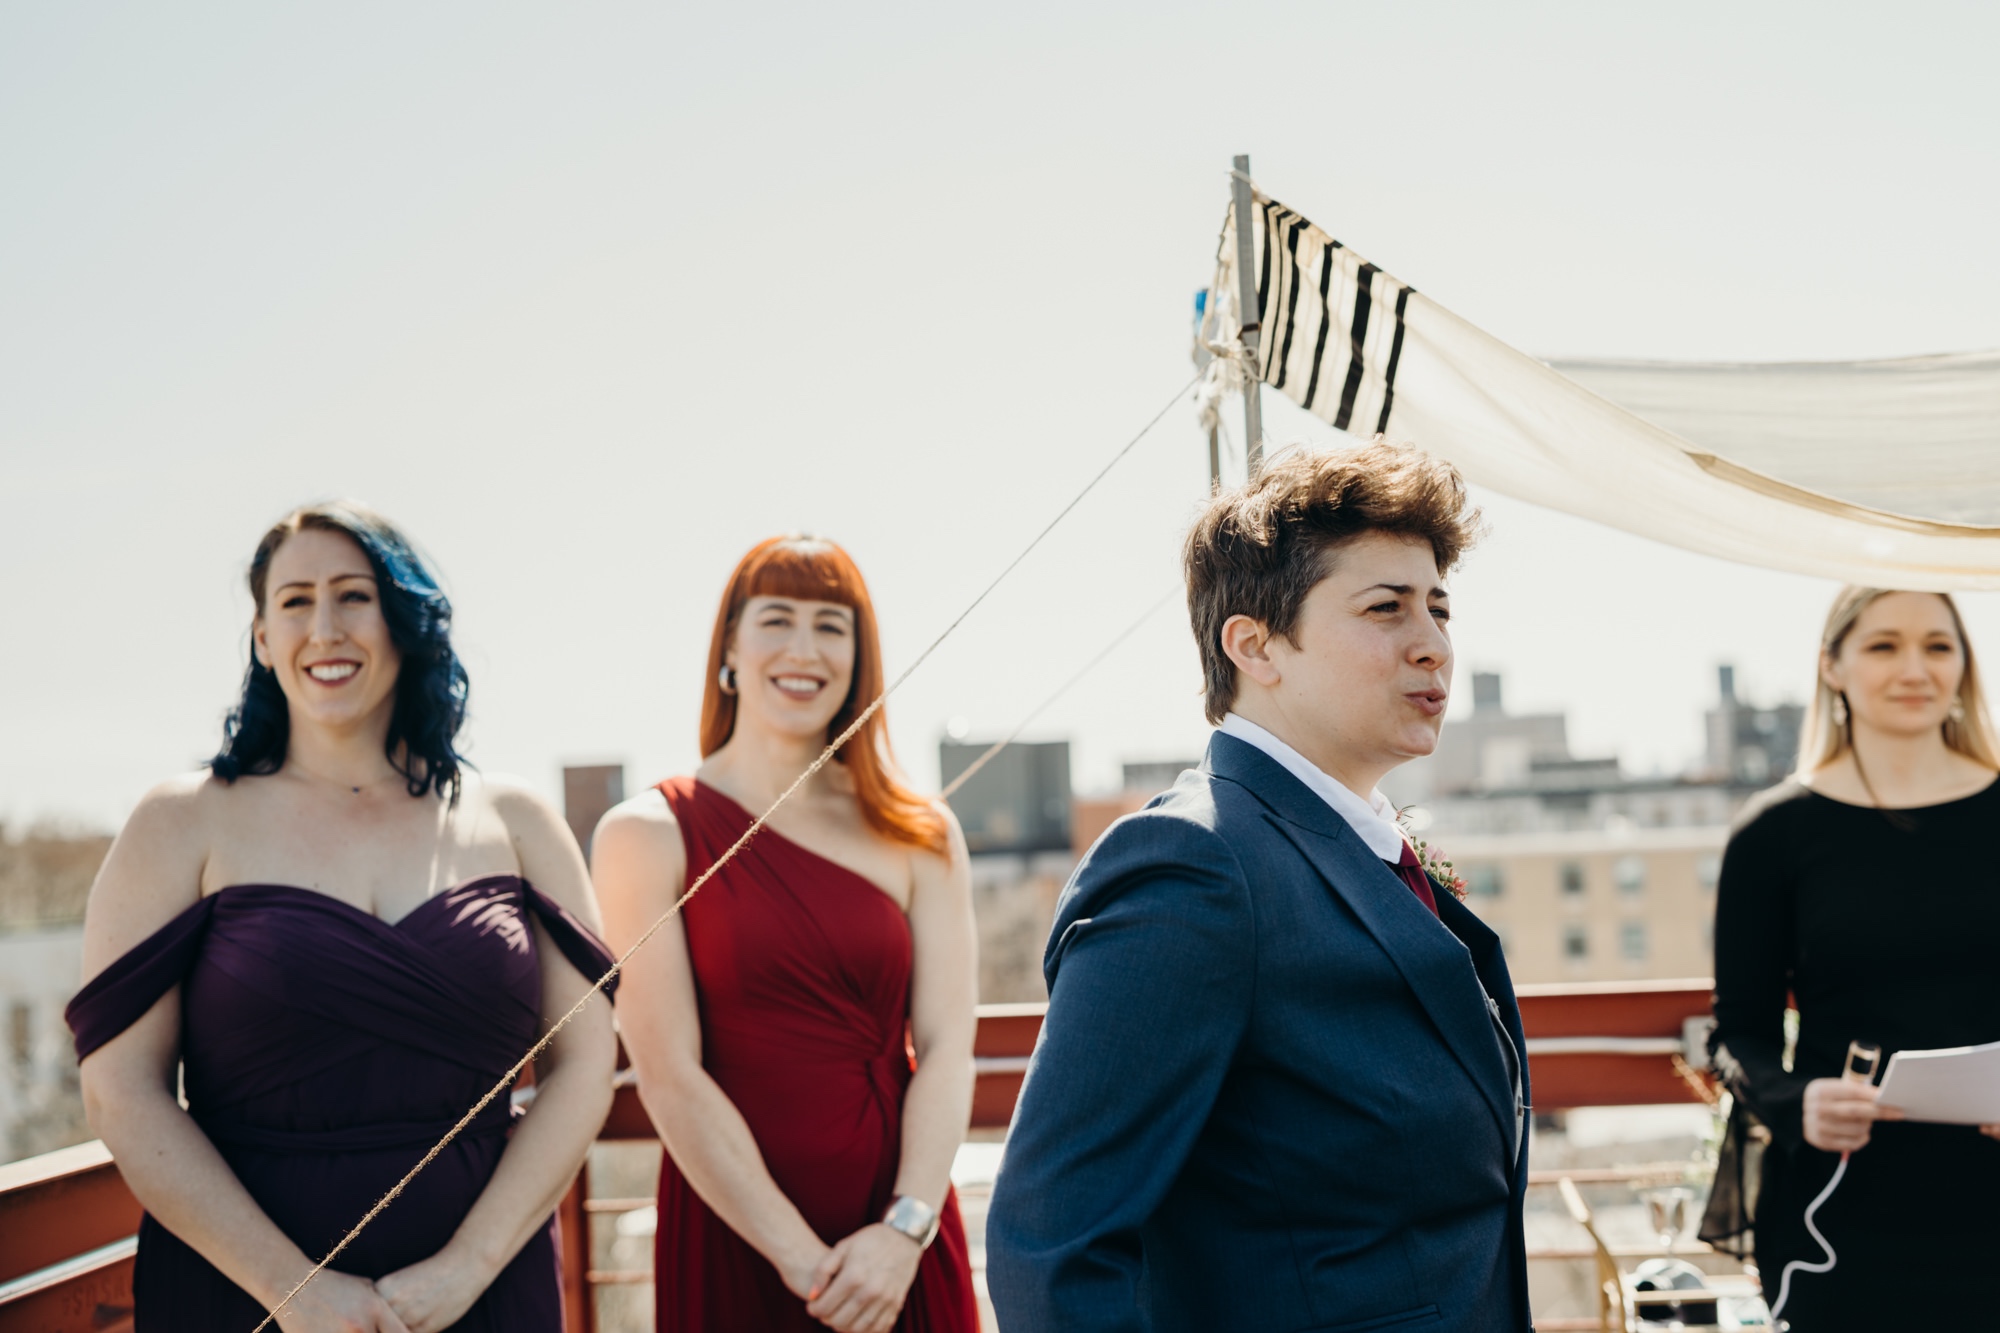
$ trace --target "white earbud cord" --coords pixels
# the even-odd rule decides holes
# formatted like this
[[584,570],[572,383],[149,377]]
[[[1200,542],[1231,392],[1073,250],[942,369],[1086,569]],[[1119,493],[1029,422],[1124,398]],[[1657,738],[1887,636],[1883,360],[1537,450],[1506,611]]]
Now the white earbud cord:
[[1850,1154],[1843,1153],[1831,1179],[1806,1208],[1803,1221],[1806,1229],[1815,1242],[1824,1250],[1826,1257],[1821,1261],[1798,1259],[1788,1262],[1782,1270],[1778,1297],[1770,1312],[1774,1328],[1781,1333],[1789,1328],[1780,1318],[1788,1299],[1790,1283],[1795,1272],[1822,1274],[1832,1271],[1837,1263],[1837,1256],[1831,1244],[1819,1230],[1815,1220],[1816,1212],[1831,1196],[1841,1182],[1848,1167]]

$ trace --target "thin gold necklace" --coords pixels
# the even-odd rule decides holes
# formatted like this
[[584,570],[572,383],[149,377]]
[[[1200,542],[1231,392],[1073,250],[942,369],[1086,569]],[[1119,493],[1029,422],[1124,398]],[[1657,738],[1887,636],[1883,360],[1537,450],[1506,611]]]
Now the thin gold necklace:
[[315,771],[302,761],[291,758],[288,762],[299,771],[313,780],[325,786],[345,788],[353,794],[358,795],[367,789],[394,781],[405,780],[401,774],[393,773],[358,785],[348,782],[330,778]]

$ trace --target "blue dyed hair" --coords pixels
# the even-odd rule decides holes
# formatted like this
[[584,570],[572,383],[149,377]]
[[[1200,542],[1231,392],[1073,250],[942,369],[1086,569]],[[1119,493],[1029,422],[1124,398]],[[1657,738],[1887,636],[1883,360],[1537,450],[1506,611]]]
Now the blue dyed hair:
[[[405,777],[410,796],[434,793],[456,800],[466,761],[454,746],[468,709],[469,679],[450,642],[451,603],[408,540],[383,517],[358,503],[338,501],[299,508],[274,525],[262,538],[249,566],[248,581],[258,615],[263,613],[270,562],[284,542],[299,531],[317,530],[341,533],[355,542],[366,555],[376,580],[382,615],[401,658],[394,707],[385,747],[389,762]],[[272,775],[284,765],[289,741],[289,708],[274,671],[259,662],[252,652],[240,700],[225,719],[223,746],[209,763],[214,775],[228,783],[244,775]]]

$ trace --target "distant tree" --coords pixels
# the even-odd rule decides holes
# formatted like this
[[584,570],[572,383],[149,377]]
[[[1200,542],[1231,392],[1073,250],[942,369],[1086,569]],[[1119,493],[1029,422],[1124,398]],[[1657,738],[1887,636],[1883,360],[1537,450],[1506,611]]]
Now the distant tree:
[[90,887],[113,839],[108,834],[78,831],[47,823],[35,825],[18,834],[0,822],[0,930],[81,923]]

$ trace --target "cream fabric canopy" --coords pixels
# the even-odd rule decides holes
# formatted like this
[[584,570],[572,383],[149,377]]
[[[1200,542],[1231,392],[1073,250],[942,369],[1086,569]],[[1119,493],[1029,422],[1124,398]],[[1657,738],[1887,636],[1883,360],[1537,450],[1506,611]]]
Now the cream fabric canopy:
[[1961,524],[2000,525],[2000,353],[1988,352],[1872,361],[1760,364],[1701,364],[1558,359],[1550,363],[1568,378],[1700,447],[1808,490],[1891,513]]
[[[1255,238],[1262,380],[1337,427],[1365,438],[1379,430],[1447,457],[1474,483],[1675,545],[1736,561],[1858,583],[1922,589],[2000,589],[2000,352],[1870,362],[1733,365],[1566,360],[1546,365],[1498,341],[1362,259],[1298,214],[1258,192]],[[1221,356],[1213,369],[1218,388],[1234,368],[1228,353],[1239,350],[1233,218],[1225,227],[1202,336]]]

